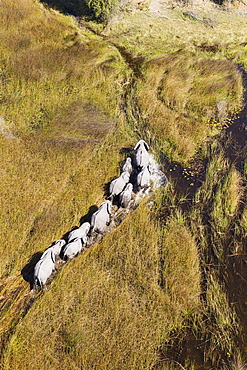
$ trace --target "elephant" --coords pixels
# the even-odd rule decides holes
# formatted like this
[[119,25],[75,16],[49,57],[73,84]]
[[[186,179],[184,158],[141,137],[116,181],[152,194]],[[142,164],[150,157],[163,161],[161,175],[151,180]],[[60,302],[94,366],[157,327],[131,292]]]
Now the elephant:
[[91,224],[92,232],[97,232],[102,233],[106,225],[110,222],[111,208],[112,204],[110,200],[106,200],[101,204],[96,212],[94,212],[91,218]]
[[140,140],[136,145],[134,149],[136,151],[134,159],[135,165],[138,169],[140,169],[148,165],[149,161],[149,156],[148,152],[149,148],[148,144],[143,140]]
[[126,187],[120,194],[120,206],[124,208],[127,208],[131,200],[132,196],[133,187],[132,183],[128,183]]

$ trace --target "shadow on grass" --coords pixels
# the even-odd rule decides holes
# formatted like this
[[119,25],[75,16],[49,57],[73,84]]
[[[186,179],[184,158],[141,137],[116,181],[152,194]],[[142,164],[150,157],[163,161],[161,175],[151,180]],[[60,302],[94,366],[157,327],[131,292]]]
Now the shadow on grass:
[[27,264],[25,265],[21,271],[21,274],[24,280],[28,282],[30,285],[30,289],[32,289],[34,284],[34,268],[36,264],[40,259],[43,253],[41,252],[36,252],[31,258]]
[[92,13],[87,5],[85,0],[69,0],[71,1],[65,0],[41,0],[41,2],[49,7],[51,7],[65,14],[73,15],[77,17],[83,17],[83,16],[92,18],[93,17],[93,13]]
[[91,218],[94,212],[96,212],[98,210],[98,206],[94,205],[91,205],[86,215],[82,216],[80,219],[80,227],[83,223],[87,222],[91,223]]

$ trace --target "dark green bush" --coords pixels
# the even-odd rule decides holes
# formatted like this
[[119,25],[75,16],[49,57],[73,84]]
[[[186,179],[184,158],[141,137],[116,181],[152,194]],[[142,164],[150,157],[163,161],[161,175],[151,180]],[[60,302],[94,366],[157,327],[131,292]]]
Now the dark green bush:
[[94,15],[97,20],[105,22],[108,21],[112,14],[116,8],[118,4],[118,0],[86,0],[87,5]]

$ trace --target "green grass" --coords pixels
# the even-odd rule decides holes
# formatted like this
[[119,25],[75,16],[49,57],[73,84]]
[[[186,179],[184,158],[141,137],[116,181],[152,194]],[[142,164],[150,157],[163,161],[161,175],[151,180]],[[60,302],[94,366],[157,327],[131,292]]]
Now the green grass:
[[[208,135],[217,135],[222,126],[229,124],[229,118],[241,108],[243,95],[243,88],[240,74],[236,62],[245,65],[244,58],[246,51],[244,40],[244,35],[246,28],[244,17],[232,11],[225,14],[207,3],[195,9],[201,17],[211,17],[217,19],[216,26],[212,28],[201,22],[194,21],[182,15],[186,8],[172,10],[168,8],[164,10],[165,17],[155,17],[146,12],[139,12],[125,15],[123,19],[111,23],[104,33],[109,40],[119,45],[128,53],[132,54],[132,62],[140,71],[142,78],[139,77],[129,102],[129,118],[136,130],[157,145],[159,149],[171,160],[188,163],[205,143]],[[241,55],[236,52],[236,57],[228,55],[235,50],[241,50]]]
[[105,34],[112,40],[124,46],[135,55],[140,53],[148,57],[165,53],[172,53],[177,51],[186,47],[187,51],[193,53],[197,50],[201,51],[203,55],[209,55],[215,59],[224,57],[225,52],[236,61],[240,59],[246,66],[246,51],[245,40],[246,26],[245,17],[234,10],[224,12],[208,2],[195,4],[194,9],[201,17],[206,16],[216,20],[217,24],[212,28],[203,23],[191,20],[184,16],[183,12],[194,7],[187,6],[181,7],[180,3],[174,10],[168,7],[164,9],[164,17],[151,16],[148,12],[134,12],[125,14],[123,18],[117,22],[111,22],[109,27],[105,30]]
[[235,337],[238,331],[238,326],[236,314],[229,306],[228,298],[223,288],[217,279],[219,278],[212,273],[209,277],[207,295],[207,303],[209,310],[208,314],[211,320],[212,327],[207,329],[210,334],[210,347],[207,355],[212,359],[215,364],[219,363],[219,352],[227,357],[233,357],[234,354],[237,354],[238,349],[236,348],[235,341],[236,341]]

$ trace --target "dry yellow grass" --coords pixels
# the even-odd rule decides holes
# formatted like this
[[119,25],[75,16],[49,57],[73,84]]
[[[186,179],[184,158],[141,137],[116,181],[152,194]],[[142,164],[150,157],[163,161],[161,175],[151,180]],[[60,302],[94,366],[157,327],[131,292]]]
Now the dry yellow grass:
[[[0,265],[0,276],[19,271],[30,256],[39,249],[44,250],[58,234],[63,235],[74,222],[79,222],[78,213],[83,214],[91,204],[97,200],[90,195],[84,206],[75,205],[74,196],[67,191],[77,172],[86,171],[89,182],[84,180],[85,173],[81,176],[83,185],[99,187],[109,181],[105,174],[100,181],[101,171],[97,175],[90,169],[94,167],[92,156],[94,149],[114,128],[121,89],[121,82],[126,72],[118,51],[85,30],[80,32],[72,18],[64,17],[53,11],[46,10],[37,2],[23,0],[17,5],[11,1],[6,0],[1,3],[1,17],[3,24],[0,35],[1,60],[2,64],[0,91],[1,99],[0,116],[7,134],[0,136],[1,166],[2,179],[0,189],[1,209],[1,250],[8,250]],[[32,240],[39,227],[41,232],[37,245]],[[116,146],[112,156],[117,163],[120,148]],[[104,165],[104,169],[112,177],[111,167]],[[46,223],[49,231],[42,227],[45,217],[50,224]],[[85,194],[81,201],[88,198]],[[74,186],[73,194],[77,193]]]
[[163,278],[164,276],[164,285],[167,292],[171,295],[175,305],[178,306],[186,307],[187,312],[193,312],[198,305],[199,307],[200,285],[200,272],[199,263],[200,263],[198,250],[195,239],[193,237],[190,231],[186,226],[182,215],[178,213],[170,219],[166,228],[164,239],[164,243],[165,247],[163,251],[164,265]]
[[[198,258],[194,241],[185,227],[174,218],[171,222],[173,227],[162,244],[162,231],[156,221],[151,219],[146,204],[141,204],[138,209],[128,216],[120,226],[111,233],[107,235],[101,244],[95,246],[90,250],[65,266],[49,290],[34,306],[19,326],[11,341],[5,360],[5,369],[16,369],[23,363],[26,369],[50,368],[117,369],[148,369],[155,365],[158,359],[157,349],[166,341],[169,331],[182,325],[184,319],[198,308],[199,283]],[[163,289],[159,285],[160,275],[160,249],[164,249],[165,267],[162,275],[167,282]],[[178,226],[181,237],[175,244],[171,235]],[[177,269],[184,275],[183,281],[176,278],[175,273]],[[179,257],[175,258],[179,251]]]
[[121,161],[120,152],[121,147],[125,147],[127,140],[131,140],[127,128],[119,123],[116,130],[109,137],[105,144],[96,146],[88,145],[79,146],[75,145],[66,149],[66,145],[55,146],[45,140],[37,140],[33,143],[26,143],[22,141],[18,144],[12,140],[12,148],[8,142],[9,156],[4,158],[5,171],[1,188],[1,205],[4,210],[1,215],[2,228],[1,233],[2,242],[1,246],[2,250],[6,249],[5,259],[1,263],[1,269],[2,275],[18,272],[35,252],[42,251],[74,226],[79,224],[80,218],[88,212],[90,206],[101,203],[104,196],[104,186],[118,171],[118,162]]

